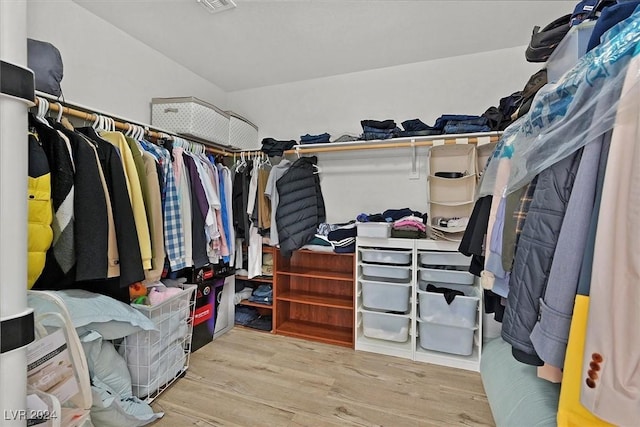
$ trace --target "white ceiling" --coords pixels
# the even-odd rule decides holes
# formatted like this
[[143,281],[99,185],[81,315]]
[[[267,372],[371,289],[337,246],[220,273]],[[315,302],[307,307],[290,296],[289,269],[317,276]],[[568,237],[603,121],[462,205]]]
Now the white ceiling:
[[573,10],[576,1],[504,0],[493,1],[353,0],[236,0],[237,8],[212,15],[193,0],[73,0],[86,9],[227,91],[234,91],[386,67],[526,45],[534,25],[543,27],[554,19]]

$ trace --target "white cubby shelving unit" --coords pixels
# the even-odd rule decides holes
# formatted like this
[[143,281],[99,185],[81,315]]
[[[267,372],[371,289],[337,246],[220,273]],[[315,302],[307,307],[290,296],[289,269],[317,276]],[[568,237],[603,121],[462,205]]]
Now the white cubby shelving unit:
[[[472,144],[451,144],[435,146],[429,150],[428,193],[429,207],[428,214],[432,227],[446,234],[452,240],[460,240],[467,225],[455,227],[442,226],[438,224],[438,218],[469,218],[473,209],[477,179],[477,168],[476,145]],[[439,172],[460,173],[462,177],[450,178],[435,176]]]
[[[482,340],[482,292],[476,279],[467,271],[470,259],[457,252],[458,242],[416,239],[357,237],[354,303],[356,308],[355,323],[355,349],[473,371],[479,371]],[[437,299],[435,294],[424,291],[427,283],[464,291],[465,297],[461,296],[449,306]],[[379,275],[372,277],[364,273],[375,273]]]

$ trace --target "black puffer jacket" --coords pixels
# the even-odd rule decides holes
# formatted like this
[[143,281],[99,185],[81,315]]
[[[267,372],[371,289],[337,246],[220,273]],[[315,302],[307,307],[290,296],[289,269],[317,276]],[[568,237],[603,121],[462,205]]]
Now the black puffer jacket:
[[320,223],[325,221],[326,216],[324,202],[321,190],[319,177],[314,167],[317,162],[317,156],[302,157],[293,163],[289,169],[276,183],[279,196],[279,202],[276,213],[276,219],[281,253],[288,258],[293,251],[300,248],[312,240]]
[[518,241],[510,279],[508,301],[503,319],[502,334],[503,339],[511,344],[514,357],[521,362],[532,365],[542,365],[530,340],[530,335],[537,320],[541,298],[544,294],[566,208],[570,197],[582,151],[582,149],[541,172],[538,176],[537,184],[522,232]]

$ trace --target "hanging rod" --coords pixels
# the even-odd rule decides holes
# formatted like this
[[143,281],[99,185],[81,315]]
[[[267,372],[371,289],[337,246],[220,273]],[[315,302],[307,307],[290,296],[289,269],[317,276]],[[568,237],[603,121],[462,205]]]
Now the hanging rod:
[[[52,98],[53,102],[49,103],[49,111],[59,112],[61,104],[62,106],[62,114],[78,118],[90,122],[94,122],[100,115],[105,116],[110,116],[107,114],[93,113],[66,106],[61,102]],[[143,127],[147,136],[158,139],[166,138],[168,136],[171,138],[181,138],[187,140],[190,138],[171,133],[171,132],[149,130],[150,126],[145,124],[137,124]],[[208,146],[199,141],[196,141],[205,147],[205,150],[214,154],[219,154],[224,156],[228,156],[232,155],[226,150]],[[124,122],[118,120],[114,120],[115,127],[117,130],[126,131],[131,129],[131,125],[137,123],[132,121],[132,123]],[[39,104],[39,100],[38,97],[48,98],[48,96],[44,96],[38,92],[35,101],[36,108]]]
[[293,149],[285,151],[285,154],[294,154],[317,153],[347,151],[375,149],[404,148],[418,147],[438,145],[446,145],[457,144],[459,140],[465,139],[467,144],[478,144],[478,138],[489,137],[488,143],[498,142],[501,132],[491,132],[493,133],[478,134],[466,136],[462,135],[440,135],[432,137],[428,140],[403,139],[402,141],[388,142],[364,142],[360,141],[340,143],[314,144],[312,145],[298,145]]

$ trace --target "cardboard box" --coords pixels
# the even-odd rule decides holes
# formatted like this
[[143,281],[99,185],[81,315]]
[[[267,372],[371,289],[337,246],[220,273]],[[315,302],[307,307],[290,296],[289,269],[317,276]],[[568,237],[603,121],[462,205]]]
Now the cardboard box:
[[207,280],[197,284],[196,303],[195,308],[193,334],[191,347],[191,351],[194,352],[212,341],[214,333],[218,302],[218,294],[222,291],[225,281],[223,277],[219,279]]

